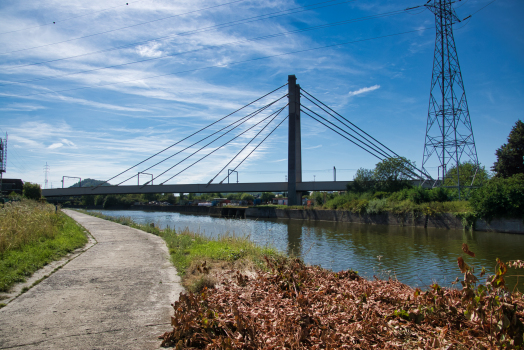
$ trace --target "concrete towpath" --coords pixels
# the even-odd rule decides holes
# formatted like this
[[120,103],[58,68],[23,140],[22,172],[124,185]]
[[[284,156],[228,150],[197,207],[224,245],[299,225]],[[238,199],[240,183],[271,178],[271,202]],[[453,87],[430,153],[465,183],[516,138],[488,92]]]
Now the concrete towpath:
[[157,349],[161,343],[157,337],[170,328],[171,303],[177,300],[182,288],[175,269],[170,263],[168,250],[163,240],[159,237],[125,226],[69,210],[62,210],[89,231],[96,243],[56,272],[0,310],[0,349]]

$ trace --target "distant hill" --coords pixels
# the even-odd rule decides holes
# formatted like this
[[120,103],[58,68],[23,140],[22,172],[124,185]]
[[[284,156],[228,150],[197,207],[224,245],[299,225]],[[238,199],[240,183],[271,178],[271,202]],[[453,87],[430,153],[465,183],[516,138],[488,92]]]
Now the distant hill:
[[[103,183],[104,181],[87,178],[88,179],[83,179],[81,182],[81,186],[79,181],[68,188],[78,187],[94,187],[99,185]],[[107,186],[111,185],[108,183],[106,183],[101,186]]]

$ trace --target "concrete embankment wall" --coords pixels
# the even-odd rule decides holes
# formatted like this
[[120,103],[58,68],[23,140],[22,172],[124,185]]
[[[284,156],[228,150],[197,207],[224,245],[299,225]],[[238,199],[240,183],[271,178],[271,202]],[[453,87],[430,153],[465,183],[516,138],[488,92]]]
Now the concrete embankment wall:
[[[411,226],[447,229],[463,229],[462,220],[451,214],[439,214],[432,216],[418,215],[414,216],[410,213],[403,215],[388,213],[370,215],[366,214],[361,215],[347,211],[339,210],[332,210],[296,209],[290,210],[267,207],[259,208],[229,208],[194,206],[132,206],[127,208],[121,207],[112,207],[111,210],[132,210],[174,212],[189,214],[208,215],[217,217],[240,218],[272,218],[342,222],[383,225]],[[481,219],[476,219],[475,230],[480,231],[513,233],[524,234],[524,219],[509,219],[494,219],[489,223]],[[92,209],[102,210],[102,206],[68,206],[73,208]]]
[[[120,206],[114,206],[106,209],[109,210],[130,210],[171,212],[177,212],[187,214],[207,215],[219,217],[240,218],[245,218],[245,212],[246,208],[239,208],[229,207],[225,208],[217,207],[195,206],[162,206],[144,205],[142,206],[132,206],[128,207]],[[104,210],[103,206],[92,206],[72,205],[68,205],[67,208],[89,209],[96,210]]]
[[[366,224],[389,225],[422,227],[448,229],[463,229],[462,219],[450,214],[439,214],[431,216],[419,215],[414,216],[410,213],[403,215],[399,215],[391,213],[386,213],[370,215],[366,214],[361,215],[347,211],[337,210],[315,210],[311,209],[295,210],[291,210],[271,208],[247,208],[245,214],[246,218],[279,218],[305,220],[313,220],[357,223]],[[495,219],[489,223],[484,220],[478,219],[475,224],[475,230],[482,231],[517,233],[524,234],[524,220],[520,219]]]

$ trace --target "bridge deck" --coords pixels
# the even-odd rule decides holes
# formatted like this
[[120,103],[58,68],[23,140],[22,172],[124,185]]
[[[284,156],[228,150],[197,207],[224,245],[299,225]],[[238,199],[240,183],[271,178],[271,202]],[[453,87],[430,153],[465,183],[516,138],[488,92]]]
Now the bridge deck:
[[[101,186],[97,188],[91,187],[58,188],[41,190],[44,197],[69,196],[90,195],[125,194],[160,193],[220,193],[243,192],[287,192],[288,182],[271,182],[269,183],[240,183],[218,184],[185,184],[151,185],[144,186],[140,185],[124,186]],[[332,181],[322,182],[305,182],[297,183],[297,191],[345,191],[348,181]]]

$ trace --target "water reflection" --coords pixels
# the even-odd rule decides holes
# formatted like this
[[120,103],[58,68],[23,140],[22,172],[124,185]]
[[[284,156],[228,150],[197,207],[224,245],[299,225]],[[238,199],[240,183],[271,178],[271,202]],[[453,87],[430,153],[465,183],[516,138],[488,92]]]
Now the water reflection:
[[[469,232],[458,230],[429,229],[409,227],[368,225],[330,222],[270,219],[247,220],[214,218],[206,216],[186,215],[176,213],[129,211],[103,211],[105,215],[122,216],[131,216],[135,221],[143,223],[155,223],[163,228],[167,226],[183,229],[187,227],[191,230],[214,236],[227,233],[241,235],[249,235],[252,240],[261,245],[270,245],[290,255],[302,257],[306,263],[317,265],[337,271],[341,270],[352,269],[370,279],[375,275],[381,278],[395,277],[407,284],[424,288],[435,282],[448,286],[460,273],[457,264],[457,257],[463,255],[466,262],[478,271],[483,265],[489,272],[493,272],[497,256],[505,261],[524,258],[524,235],[481,232]],[[477,257],[473,258],[464,255],[461,248],[462,243],[467,243]],[[516,278],[508,277],[508,285],[516,284]],[[520,282],[519,289],[524,291],[524,277]],[[507,275],[514,275],[518,271],[510,270]]]

